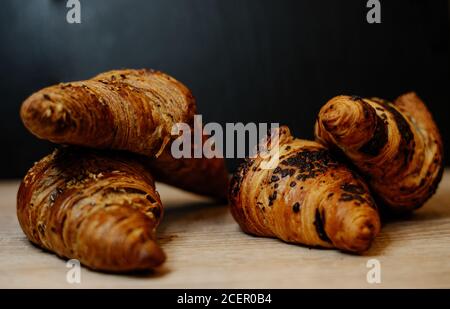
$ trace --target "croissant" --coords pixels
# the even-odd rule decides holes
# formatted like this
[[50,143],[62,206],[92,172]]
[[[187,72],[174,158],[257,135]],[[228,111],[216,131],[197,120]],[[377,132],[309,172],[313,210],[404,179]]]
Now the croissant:
[[153,165],[157,179],[185,189],[220,198],[226,196],[226,184],[227,174],[223,159],[174,159],[170,153],[170,147],[166,147],[172,139],[171,131],[175,124],[180,123],[192,124],[196,108],[195,100],[188,88],[173,78],[163,73],[150,70],[117,70],[100,74],[90,80],[61,84],[45,88],[30,96],[22,105],[20,114],[23,122],[27,129],[38,137],[57,143],[89,147],[125,150],[144,155],[155,160]]
[[393,104],[378,98],[369,99],[352,96],[339,96],[332,99],[322,107],[316,121],[315,132],[316,139],[329,147],[342,153],[366,176],[373,191],[387,207],[395,212],[407,212],[421,207],[435,192],[443,174],[443,148],[441,136],[432,116],[425,105],[415,93],[408,93],[399,97]]
[[139,161],[130,155],[120,154],[112,154],[81,149],[67,148],[55,151],[38,162],[29,170],[20,186],[17,197],[17,213],[20,226],[30,241],[39,246],[53,252],[62,257],[77,259],[83,264],[95,270],[118,272],[151,269],[163,263],[165,259],[165,255],[155,240],[155,230],[164,214],[159,195],[155,189],[152,177]]
[[[334,160],[325,147],[313,141],[294,139],[287,127],[280,127],[278,131],[278,149],[279,161],[275,169],[263,169],[264,165],[274,157],[265,158],[258,156],[253,159],[247,159],[239,168],[231,180],[229,194],[231,213],[242,229],[247,233],[259,236],[276,237],[287,242],[327,248],[337,248],[345,251],[360,252],[367,250],[380,230],[380,220],[376,205],[362,179],[344,165]],[[261,142],[269,149],[276,134]]]
[[178,122],[189,123],[194,115],[196,107],[194,98],[191,93],[183,84],[163,73],[150,70],[118,70],[103,73],[89,80],[60,84],[45,88],[30,96],[22,105],[20,113],[24,124],[28,130],[38,137],[55,143],[76,145],[94,148],[105,148],[125,150],[153,157],[160,153],[171,139],[172,126]]

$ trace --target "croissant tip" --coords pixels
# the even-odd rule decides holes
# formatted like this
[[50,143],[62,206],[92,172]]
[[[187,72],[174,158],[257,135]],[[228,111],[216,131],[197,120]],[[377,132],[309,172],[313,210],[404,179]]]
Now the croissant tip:
[[150,268],[154,268],[162,264],[166,259],[166,255],[160,247],[156,242],[152,240],[148,240],[141,245],[138,250],[138,260],[137,264],[138,264],[137,268],[141,268],[145,269]]
[[371,218],[361,218],[352,224],[350,228],[350,232],[346,234],[349,235],[348,243],[351,244],[350,250],[359,253],[367,251],[378,234],[380,229],[380,225],[379,220],[375,220]]
[[[51,97],[44,93],[35,93],[24,101],[20,110],[20,116],[25,126],[34,134],[39,137],[44,138],[50,136],[61,135],[69,128],[68,124],[70,123],[69,114],[65,109],[63,104],[53,101]],[[35,120],[39,118],[39,122]]]

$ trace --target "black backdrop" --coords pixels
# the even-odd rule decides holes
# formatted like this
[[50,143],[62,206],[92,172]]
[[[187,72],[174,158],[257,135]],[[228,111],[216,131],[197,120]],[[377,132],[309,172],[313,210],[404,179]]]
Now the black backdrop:
[[197,99],[199,108],[206,121],[229,122],[278,122],[289,125],[297,136],[310,139],[316,114],[321,105],[334,95],[345,93],[366,96],[374,95],[391,99],[405,91],[416,90],[433,112],[444,137],[448,154],[450,120],[449,69],[449,10],[447,1],[381,1],[382,24],[370,24],[366,22],[366,1],[270,0],[82,0],[82,23],[78,25],[66,23],[66,0],[2,0],[0,4],[0,87],[1,99],[0,146],[0,177],[22,177],[31,164],[50,151],[53,146],[49,143],[37,140],[26,131],[20,121],[18,111],[21,103],[28,95],[42,87],[59,82],[88,78],[102,71],[115,68],[155,68],[169,73],[189,86]]

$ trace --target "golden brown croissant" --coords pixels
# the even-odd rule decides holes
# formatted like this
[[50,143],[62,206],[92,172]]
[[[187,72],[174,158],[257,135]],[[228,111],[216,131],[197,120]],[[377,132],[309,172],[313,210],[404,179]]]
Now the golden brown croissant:
[[223,159],[176,159],[171,156],[168,144],[172,140],[171,131],[176,123],[192,124],[196,108],[195,101],[189,89],[173,78],[163,73],[149,70],[118,70],[104,73],[89,80],[56,85],[43,89],[29,97],[23,104],[21,110],[21,117],[26,127],[38,137],[58,143],[98,148],[105,148],[125,150],[145,155],[155,160],[150,165],[155,171],[157,179],[190,191],[221,198],[226,197],[227,185],[226,187],[227,173]]
[[[288,242],[330,248],[335,247],[346,251],[361,252],[367,250],[380,229],[380,221],[376,206],[361,178],[344,166],[333,159],[326,148],[316,142],[296,139],[291,136],[288,127],[280,127],[279,132],[279,162],[275,169],[263,169],[263,163],[269,160],[258,156],[254,159],[247,159],[233,177],[230,186],[229,199],[233,216],[245,232],[259,236],[276,237]],[[267,139],[264,143],[271,144],[272,137]]]
[[391,209],[398,212],[413,210],[423,205],[434,193],[441,179],[443,171],[443,147],[439,131],[430,113],[425,105],[415,93],[408,93],[398,98],[394,104],[378,98],[366,99],[353,96],[339,96],[332,99],[322,108],[317,119],[315,131],[316,139],[333,149],[345,154],[358,169],[367,177],[372,190]]
[[53,252],[62,257],[77,259],[83,264],[93,269],[117,272],[150,269],[164,263],[165,255],[155,240],[155,230],[164,214],[159,196],[155,189],[152,177],[140,163],[138,159],[125,154],[109,154],[81,149],[68,148],[57,150],[34,165],[26,175],[19,189],[17,197],[17,213],[20,224],[24,232],[33,243]]
[[195,112],[195,101],[190,91],[182,84],[164,73],[148,70],[118,70],[104,73],[89,80],[62,84],[45,88],[32,95],[23,103],[20,113],[25,126],[36,136],[56,143],[76,145],[97,148],[104,148],[126,150],[152,157],[160,153],[171,139],[171,132],[173,125],[179,122],[190,123]]

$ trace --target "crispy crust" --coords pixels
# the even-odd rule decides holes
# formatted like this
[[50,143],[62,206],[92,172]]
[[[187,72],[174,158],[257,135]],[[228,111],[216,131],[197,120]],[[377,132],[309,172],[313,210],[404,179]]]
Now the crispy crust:
[[262,169],[261,164],[265,161],[259,156],[254,159],[247,159],[240,167],[231,180],[229,197],[232,215],[244,231],[254,235],[279,238],[287,242],[329,248],[337,248],[345,251],[360,252],[367,250],[380,229],[380,221],[376,206],[363,180],[342,164],[333,159],[326,148],[316,142],[296,139],[291,136],[288,127],[280,127],[280,163],[273,169]]
[[121,70],[103,73],[89,80],[61,84],[42,89],[25,100],[20,111],[21,117],[28,130],[41,139],[46,139],[56,143],[76,145],[97,148],[103,148],[125,150],[146,155],[152,157],[157,156],[171,139],[171,130],[173,125],[178,122],[190,123],[195,111],[195,101],[189,90],[182,84],[164,73],[148,70]]
[[114,154],[69,148],[55,151],[35,164],[26,175],[19,189],[17,197],[17,213],[20,225],[30,241],[37,245],[55,253],[61,257],[78,259],[82,264],[97,270],[119,272],[154,268],[164,262],[165,256],[155,240],[155,230],[164,214],[159,196],[155,189],[152,177],[134,157],[127,154]]
[[346,96],[339,96],[332,99],[322,107],[317,120],[315,131],[316,139],[332,149],[338,149],[345,154],[360,171],[368,178],[371,188],[390,209],[399,212],[411,211],[420,207],[433,195],[442,176],[443,170],[443,153],[442,140],[438,129],[430,113],[425,105],[415,93],[408,93],[399,97],[393,104],[378,98],[371,99]]

